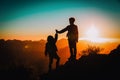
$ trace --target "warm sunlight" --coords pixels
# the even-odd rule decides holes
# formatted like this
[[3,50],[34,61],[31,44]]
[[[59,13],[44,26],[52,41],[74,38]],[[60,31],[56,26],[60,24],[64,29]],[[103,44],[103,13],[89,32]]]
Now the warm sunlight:
[[102,38],[100,37],[100,33],[96,26],[94,25],[92,25],[85,33],[85,34],[84,38],[81,39],[87,40],[93,42],[104,42],[108,41],[108,39]]
[[91,39],[97,38],[99,36],[99,32],[95,26],[92,26],[89,30],[88,28],[88,32],[87,30],[85,34],[87,35],[85,36]]
[[94,42],[98,42],[99,40],[98,41],[99,36],[99,32],[97,28],[93,25],[90,27],[91,28],[87,30],[85,34],[85,38],[90,41]]

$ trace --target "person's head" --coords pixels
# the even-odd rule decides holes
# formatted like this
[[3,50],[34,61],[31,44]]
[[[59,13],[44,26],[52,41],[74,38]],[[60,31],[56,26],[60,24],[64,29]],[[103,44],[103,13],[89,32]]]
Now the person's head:
[[54,36],[49,35],[47,38],[48,43],[49,42],[52,42],[54,38],[52,37]]
[[70,17],[69,20],[70,24],[74,24],[75,20],[75,18],[74,17]]

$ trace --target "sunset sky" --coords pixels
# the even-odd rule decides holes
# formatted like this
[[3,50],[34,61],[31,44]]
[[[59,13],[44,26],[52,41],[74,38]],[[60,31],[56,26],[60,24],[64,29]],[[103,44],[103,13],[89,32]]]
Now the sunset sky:
[[[97,32],[99,32],[99,37],[104,38],[120,38],[120,0],[75,0],[12,0],[1,0],[0,3],[0,39],[10,39],[29,40],[35,40],[46,39],[48,35],[54,35],[55,33],[55,29],[61,30],[62,29],[68,25],[69,23],[68,21],[69,17],[75,17],[76,21],[75,22],[76,25],[78,25],[79,33],[79,37],[81,38],[85,37],[88,32],[90,32],[89,30],[94,26]],[[62,35],[60,33],[59,38],[66,38],[66,33]]]

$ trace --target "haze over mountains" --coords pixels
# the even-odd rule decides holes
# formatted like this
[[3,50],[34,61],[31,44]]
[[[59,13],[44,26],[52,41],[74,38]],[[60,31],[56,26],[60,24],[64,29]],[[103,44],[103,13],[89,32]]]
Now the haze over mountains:
[[[7,40],[1,39],[0,42],[0,71],[5,77],[5,75],[11,78],[12,77],[13,79],[14,75],[25,75],[22,72],[17,74],[14,71],[21,69],[24,71],[24,69],[28,71],[31,71],[30,75],[32,75],[31,77],[36,79],[39,75],[47,72],[48,68],[48,61],[49,61],[48,57],[45,57],[44,52],[46,41],[44,40],[37,41],[33,41],[27,40],[28,41],[12,40]],[[84,50],[89,47],[88,46],[88,45],[93,46],[100,46],[98,47],[103,48],[103,51],[100,52],[100,54],[109,54],[111,50],[115,49],[118,46],[119,42],[109,43],[111,42],[105,43],[94,44],[89,42],[83,41],[79,41],[77,45],[77,51],[78,49],[77,59],[81,59],[79,58],[83,55],[85,55],[81,52]],[[58,55],[60,56],[61,60],[60,59],[60,64],[63,65],[67,62],[70,55],[69,52],[68,43],[66,39],[59,39],[56,44],[58,48]],[[55,68],[55,64],[53,64],[53,68]],[[27,74],[26,72],[25,74]],[[3,78],[5,78],[4,76]]]

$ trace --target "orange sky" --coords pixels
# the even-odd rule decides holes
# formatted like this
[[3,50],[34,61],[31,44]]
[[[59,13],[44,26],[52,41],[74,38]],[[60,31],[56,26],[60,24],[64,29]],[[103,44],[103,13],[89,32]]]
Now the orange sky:
[[[86,31],[90,29],[92,25],[95,25],[99,32],[99,37],[104,38],[120,38],[120,20],[119,16],[120,10],[119,6],[120,6],[116,1],[112,1],[108,3],[107,1],[100,1],[98,4],[98,1],[80,1],[74,2],[76,1],[63,1],[65,2],[58,1],[52,2],[48,1],[42,2],[32,0],[33,3],[29,2],[26,2],[22,1],[19,3],[15,1],[7,2],[6,1],[7,5],[2,1],[1,0],[1,5],[0,12],[1,10],[0,21],[0,39],[10,39],[29,40],[35,40],[46,39],[48,35],[54,35],[55,33],[55,29],[61,30],[62,29],[69,25],[69,20],[67,20],[71,17],[75,17],[76,21],[75,22],[76,25],[78,25],[79,33],[79,38],[85,37],[85,35]],[[66,38],[66,33],[59,35],[59,39],[64,38]]]

